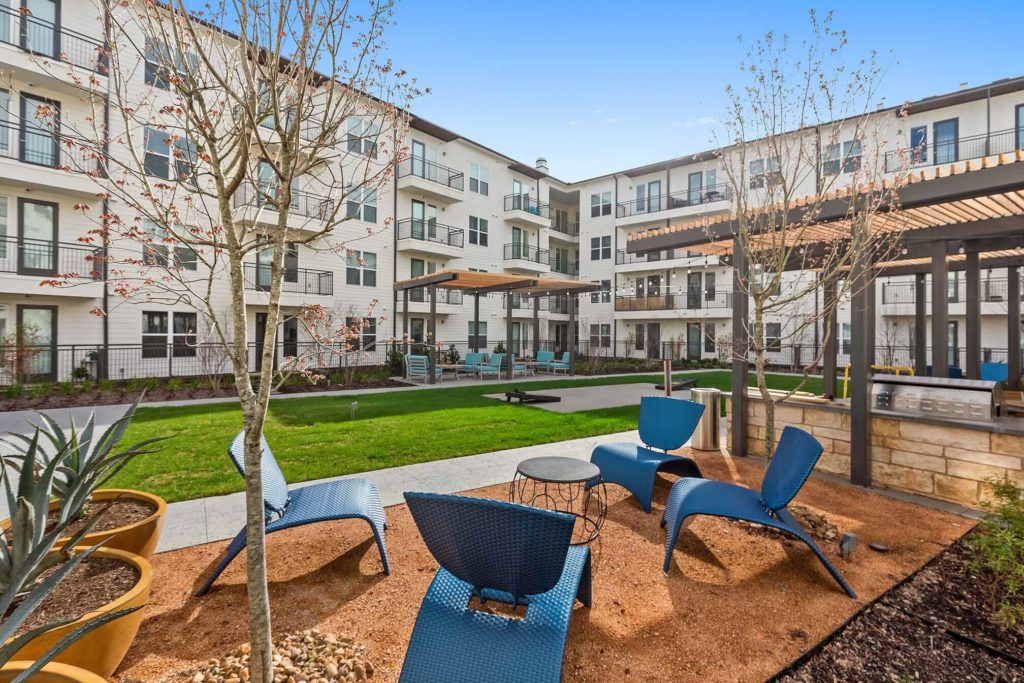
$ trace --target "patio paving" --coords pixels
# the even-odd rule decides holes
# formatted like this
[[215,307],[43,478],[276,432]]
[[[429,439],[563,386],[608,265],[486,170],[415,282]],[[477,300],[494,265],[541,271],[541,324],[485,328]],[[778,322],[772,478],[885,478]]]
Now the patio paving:
[[[557,396],[561,398],[560,402],[528,404],[531,406],[558,413],[571,413],[639,404],[642,396],[664,396],[663,391],[656,390],[653,383],[640,383],[615,385],[614,391],[607,391],[608,387],[579,387],[555,389],[546,389],[539,392],[544,395]],[[484,394],[486,398],[506,400],[504,392],[493,394]],[[689,390],[675,392],[674,396],[685,399],[690,398]]]
[[[844,621],[860,607],[902,579],[971,527],[972,521],[944,512],[817,477],[810,479],[796,502],[822,513],[842,531],[857,532],[861,548],[848,560],[839,560],[834,542],[823,548],[855,588],[863,603],[847,598],[803,545],[769,537],[725,520],[700,517],[681,536],[668,577],[660,571],[664,534],[658,523],[671,478],[660,479],[653,512],[647,515],[618,487],[610,486],[610,510],[599,539],[594,544],[594,607],[575,607],[563,673],[565,681],[760,681],[773,674]],[[436,568],[403,504],[387,508],[390,527],[387,536],[393,574],[384,578],[376,549],[363,523],[350,520],[297,528],[268,536],[268,569],[274,626],[278,634],[317,626],[364,643],[376,670],[373,681],[396,681],[417,610]],[[220,541],[155,556],[153,593],[142,628],[120,672],[122,680],[155,680],[181,675],[213,656],[234,651],[246,638],[244,559],[239,556],[204,599],[189,598],[192,583],[225,546]],[[482,481],[494,476],[495,484],[469,493],[504,500],[512,465],[527,449],[492,455],[489,467],[481,455],[447,461],[462,470],[474,470],[458,481]],[[695,457],[708,477],[757,487],[764,472],[758,461],[698,453]],[[382,473],[386,502],[393,502],[399,490],[456,490],[458,483],[413,467]],[[866,549],[871,540],[886,544],[891,550],[883,555]],[[559,454],[580,452],[558,443]]]

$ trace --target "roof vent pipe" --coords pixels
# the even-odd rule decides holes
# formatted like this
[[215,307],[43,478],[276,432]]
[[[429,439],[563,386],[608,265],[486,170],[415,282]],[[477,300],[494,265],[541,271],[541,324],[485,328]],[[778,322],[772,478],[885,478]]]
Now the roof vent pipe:
[[539,157],[535,164],[535,168],[539,171],[545,174],[548,174],[549,170],[547,159],[543,157]]
[[959,88],[962,91],[967,89],[968,87],[968,82],[961,82]]

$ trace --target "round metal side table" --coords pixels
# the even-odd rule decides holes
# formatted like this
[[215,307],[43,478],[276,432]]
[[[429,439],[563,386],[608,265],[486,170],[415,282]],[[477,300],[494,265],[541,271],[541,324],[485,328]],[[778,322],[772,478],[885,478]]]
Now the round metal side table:
[[509,488],[509,501],[570,514],[576,517],[572,545],[588,544],[598,536],[607,514],[607,492],[598,467],[590,462],[566,457],[547,456],[528,459],[520,462]]

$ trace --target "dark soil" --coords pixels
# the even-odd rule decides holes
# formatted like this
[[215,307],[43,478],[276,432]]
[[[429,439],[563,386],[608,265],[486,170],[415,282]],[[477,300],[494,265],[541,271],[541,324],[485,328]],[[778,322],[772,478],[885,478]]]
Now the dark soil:
[[[70,536],[77,532],[95,514],[102,513],[97,522],[90,533],[102,532],[137,523],[151,516],[156,510],[155,506],[148,502],[134,498],[122,498],[116,500],[89,502],[83,507],[83,513],[80,518],[68,524],[65,530],[65,536]],[[49,514],[51,523],[56,520],[57,514],[55,510]]]
[[1024,681],[1024,671],[1007,661],[996,657],[981,648],[956,640],[938,627],[930,625],[884,604],[875,604],[860,614],[838,637],[827,644],[799,669],[773,680],[786,683],[830,681],[887,681],[968,682]]
[[[807,532],[813,538],[820,543],[826,543],[837,542],[839,535],[839,531],[835,524],[831,523],[825,515],[809,510],[801,505],[791,505],[788,509]],[[736,519],[733,523],[755,534],[767,537],[791,541],[793,537],[786,533],[774,528]]]
[[[122,404],[134,402],[142,392],[143,388],[133,389],[121,387],[106,391],[94,390],[63,393],[56,389],[43,395],[25,395],[14,398],[0,398],[0,412],[50,409],[71,407]],[[173,389],[162,387],[146,389],[145,403],[227,397],[233,397],[237,395],[233,386],[219,389],[182,387]],[[298,393],[383,388],[397,388],[411,386],[407,383],[391,379],[381,380],[363,380],[349,384],[333,384],[329,385],[304,383],[281,387],[279,393]]]
[[988,583],[970,568],[969,534],[952,545],[909,579],[883,595],[816,648],[771,680],[791,682],[818,681],[1024,681],[1024,630],[1005,629],[991,618],[986,590]]
[[970,550],[963,541],[954,545],[910,580],[882,598],[885,603],[933,622],[944,628],[995,649],[1024,662],[1024,629],[1008,629],[993,621],[987,613],[988,601],[987,586],[991,585],[990,581],[979,575],[969,566]]
[[[133,588],[138,581],[139,575],[135,567],[116,559],[106,558],[88,558],[64,578],[36,608],[15,634],[19,635],[37,627],[67,619],[76,619],[117,599]],[[51,573],[57,569],[52,567]]]

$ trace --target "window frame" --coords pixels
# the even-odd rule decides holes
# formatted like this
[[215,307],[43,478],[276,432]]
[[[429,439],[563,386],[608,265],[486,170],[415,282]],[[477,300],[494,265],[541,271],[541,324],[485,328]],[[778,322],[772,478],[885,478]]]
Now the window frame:
[[471,244],[484,247],[488,246],[489,236],[489,223],[487,219],[469,215],[468,242]]
[[[774,353],[781,352],[782,348],[782,323],[778,322],[765,322],[764,333],[764,347],[765,351]],[[771,334],[772,329],[777,330],[776,334]]]
[[[377,287],[377,253],[360,250],[353,250],[351,254],[346,258],[346,285],[354,286],[373,287]],[[372,257],[373,266],[369,267],[370,260],[366,257]],[[372,282],[367,282],[368,276]]]
[[611,191],[604,191],[591,194],[591,217],[593,218],[610,215],[611,213]]
[[469,191],[473,192],[482,196],[489,196],[489,167],[473,162],[469,164]]

